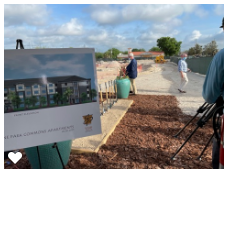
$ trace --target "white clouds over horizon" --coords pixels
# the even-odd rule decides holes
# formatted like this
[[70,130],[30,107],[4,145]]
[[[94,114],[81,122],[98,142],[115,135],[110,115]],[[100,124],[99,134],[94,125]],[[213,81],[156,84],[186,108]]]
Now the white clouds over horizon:
[[[224,45],[222,38],[223,34],[219,34],[220,19],[222,15],[221,13],[224,9],[224,5],[171,4],[151,4],[107,5],[100,4],[90,5],[73,5],[70,7],[67,5],[23,5],[4,5],[4,44],[6,49],[15,48],[16,39],[23,39],[24,46],[32,48],[39,46],[44,47],[92,47],[102,52],[114,47],[122,51],[126,51],[128,47],[137,48],[143,48],[147,50],[156,45],[157,38],[169,36],[176,38],[177,41],[182,41],[182,47],[190,48],[194,40],[205,42],[205,37],[217,37],[221,49]],[[214,24],[214,31],[211,23],[214,23],[213,18],[219,19],[219,25]]]

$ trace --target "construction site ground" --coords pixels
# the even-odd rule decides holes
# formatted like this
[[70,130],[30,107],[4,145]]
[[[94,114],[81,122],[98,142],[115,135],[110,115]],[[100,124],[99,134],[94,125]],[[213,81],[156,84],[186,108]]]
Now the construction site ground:
[[[212,145],[210,144],[204,154],[200,162],[196,159],[209,139],[212,133],[212,124],[208,123],[204,127],[199,129],[184,147],[174,161],[170,158],[191,132],[196,126],[197,118],[177,139],[172,136],[181,129],[196,112],[199,107],[204,103],[202,96],[202,87],[205,76],[194,72],[188,73],[189,82],[186,88],[187,94],[179,93],[178,88],[180,81],[180,76],[177,70],[177,65],[173,63],[169,62],[162,64],[157,64],[150,60],[138,60],[139,72],[136,82],[138,92],[138,96],[131,95],[126,99],[119,99],[108,112],[101,116],[102,134],[92,136],[73,140],[70,158],[66,168],[73,169],[79,169],[83,168],[92,169],[99,169],[103,168],[107,169],[146,168],[166,168],[170,169],[193,168],[212,168],[211,163],[211,153]],[[106,63],[104,62],[97,63],[97,72],[98,84],[104,86],[104,82],[115,79],[118,74],[120,66],[127,64],[114,61]],[[31,168],[24,152],[23,157],[17,164],[17,168]],[[15,165],[5,165],[5,168],[15,168]]]

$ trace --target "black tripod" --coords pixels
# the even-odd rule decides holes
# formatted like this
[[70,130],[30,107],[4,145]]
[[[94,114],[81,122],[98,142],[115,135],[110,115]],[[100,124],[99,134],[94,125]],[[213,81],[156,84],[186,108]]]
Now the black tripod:
[[197,111],[196,115],[173,137],[177,137],[189,124],[199,113],[203,113],[202,117],[198,120],[196,128],[193,131],[187,138],[184,142],[177,150],[173,156],[171,158],[172,161],[175,157],[189,140],[192,137],[199,127],[201,127],[202,128],[213,116],[213,124],[214,132],[208,141],[200,155],[199,155],[197,159],[200,160],[202,156],[212,139],[219,128],[220,126],[218,122],[219,120],[218,116],[221,112],[221,108],[223,111],[223,105],[222,105],[218,107],[218,105],[217,103],[211,104],[209,104],[205,102]]
[[20,49],[24,49],[23,42],[21,39],[17,39],[16,42],[17,42],[16,44],[16,48],[17,50],[19,45]]

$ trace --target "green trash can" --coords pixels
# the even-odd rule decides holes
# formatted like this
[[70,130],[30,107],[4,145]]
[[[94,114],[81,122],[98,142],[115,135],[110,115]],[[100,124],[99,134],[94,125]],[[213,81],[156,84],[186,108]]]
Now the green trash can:
[[[63,166],[56,147],[53,147],[54,143],[50,143],[52,144],[48,144],[27,148],[24,149],[27,157],[33,169],[63,169]],[[67,140],[69,141],[65,141],[59,142],[57,143],[58,149],[64,165],[65,166],[68,162],[71,150],[72,142],[72,140]],[[38,153],[39,151],[39,155],[38,157]]]
[[127,79],[122,79],[116,80],[117,88],[117,98],[128,98],[130,90],[130,79],[126,78]]

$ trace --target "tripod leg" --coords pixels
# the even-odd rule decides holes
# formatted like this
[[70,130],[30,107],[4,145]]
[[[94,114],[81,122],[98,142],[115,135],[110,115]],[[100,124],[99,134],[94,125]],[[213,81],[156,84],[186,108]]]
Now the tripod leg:
[[174,137],[178,138],[177,137],[190,123],[190,122],[194,120],[199,113],[196,113],[194,117],[193,115],[193,118],[189,120],[187,124],[177,133],[174,135],[172,136]]
[[200,109],[198,109],[196,114],[194,114],[196,115],[191,118],[193,119],[190,119],[186,125],[177,133],[172,137],[176,137],[177,139],[177,137],[190,123],[190,122],[194,120],[199,113],[202,113],[208,108],[209,104],[205,102],[201,107],[198,108]]
[[201,158],[209,144],[213,138],[214,136],[214,132],[205,146],[202,152],[201,153],[197,158],[199,160],[201,160]]
[[172,161],[174,158],[180,151],[187,142],[189,140],[199,127],[198,125],[194,130],[188,137],[184,142],[178,149],[175,153],[171,158]]

